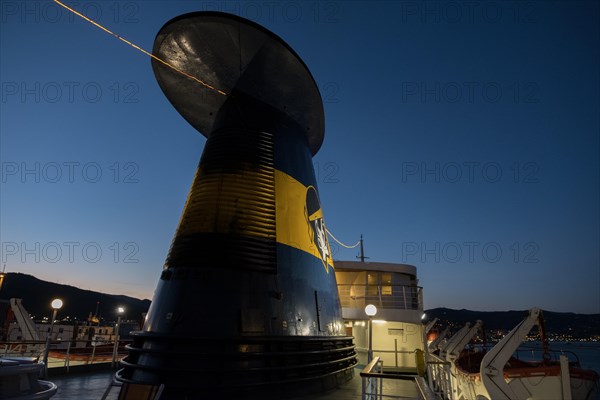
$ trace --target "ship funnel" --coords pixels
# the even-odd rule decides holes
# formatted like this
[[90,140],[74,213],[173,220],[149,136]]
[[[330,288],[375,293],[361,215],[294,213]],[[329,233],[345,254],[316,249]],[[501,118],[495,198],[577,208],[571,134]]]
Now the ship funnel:
[[356,359],[351,337],[346,336],[325,225],[312,160],[322,144],[324,133],[323,103],[317,86],[304,62],[282,39],[251,21],[224,13],[200,12],[182,15],[166,23],[156,37],[152,54],[207,84],[202,84],[154,59],[151,63],[159,85],[176,110],[207,139],[178,227],[142,330],[134,334],[134,341],[116,377],[128,387],[162,387],[164,399],[195,398],[234,395],[244,398],[284,398],[327,390],[352,377]]

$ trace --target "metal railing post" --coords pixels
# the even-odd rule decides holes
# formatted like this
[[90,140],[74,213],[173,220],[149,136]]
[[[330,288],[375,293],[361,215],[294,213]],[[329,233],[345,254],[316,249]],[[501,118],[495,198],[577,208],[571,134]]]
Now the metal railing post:
[[67,347],[65,361],[64,365],[66,368],[69,360],[70,349],[71,343],[69,340]]
[[90,362],[88,363],[93,364],[93,362],[95,354],[96,349],[96,345],[93,345],[93,348]]
[[[381,378],[378,378],[379,386],[379,390],[377,394],[378,396],[378,398],[382,399],[383,397],[383,378],[379,377]],[[381,362],[380,367],[378,372],[383,373],[382,362],[383,361],[379,361]]]
[[369,379],[365,377],[361,377],[361,384],[362,388],[361,399],[364,400],[366,399],[366,379]]
[[427,373],[428,383],[430,387],[434,387],[432,379],[432,368],[431,364],[428,363],[427,366]]
[[117,357],[119,341],[119,337],[120,325],[121,317],[119,314],[118,318],[117,323],[114,329],[116,330],[115,335],[115,339],[112,358],[111,367],[115,367]]
[[446,382],[447,388],[447,395],[449,400],[453,400],[454,396],[453,397],[452,383],[452,379],[451,375],[450,366],[447,364],[445,364],[446,376],[447,378]]

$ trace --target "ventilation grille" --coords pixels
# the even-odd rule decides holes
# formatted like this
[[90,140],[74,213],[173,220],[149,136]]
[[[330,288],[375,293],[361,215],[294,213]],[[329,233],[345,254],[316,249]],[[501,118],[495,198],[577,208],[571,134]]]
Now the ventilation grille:
[[223,129],[212,133],[207,142],[166,263],[166,267],[227,267],[276,272],[276,229],[273,136],[269,133],[236,129]]

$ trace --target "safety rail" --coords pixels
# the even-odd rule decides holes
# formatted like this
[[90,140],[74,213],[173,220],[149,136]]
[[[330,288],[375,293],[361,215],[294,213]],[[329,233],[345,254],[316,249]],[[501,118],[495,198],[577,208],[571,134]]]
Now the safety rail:
[[338,284],[338,291],[342,307],[347,308],[363,308],[368,304],[375,304],[378,308],[387,309],[423,310],[422,293],[422,287],[411,285],[377,285],[355,284]]
[[[64,367],[68,373],[70,367],[74,366],[107,363],[117,364],[120,359],[126,356],[127,352],[125,346],[132,340],[119,340],[117,343],[117,350],[115,353],[115,342],[99,345],[92,345],[93,341],[89,340],[53,340],[50,343],[47,368],[59,368]],[[37,341],[4,341],[0,342],[0,357],[8,358],[13,357],[32,357],[41,362],[43,359],[46,342],[44,339]],[[58,346],[64,347],[66,342],[66,348],[57,348]]]
[[[374,357],[376,356],[380,358],[385,355],[392,354],[394,357],[393,365],[386,363],[386,367],[398,368],[403,366],[406,363],[399,361],[399,356],[406,356],[408,355],[412,358],[414,358],[417,351],[416,349],[412,350],[398,350],[397,348],[393,350],[383,350],[373,348],[372,353]],[[368,348],[362,347],[355,347],[357,353],[366,354],[368,353]],[[397,347],[397,342],[394,343],[395,347]],[[416,366],[414,369],[416,370]]]
[[429,386],[438,397],[450,400],[454,400],[454,392],[452,384],[451,363],[441,358],[434,354],[429,354],[426,364],[427,366],[427,373]]
[[381,394],[383,387],[383,380],[380,376],[383,370],[383,364],[379,357],[375,357],[360,373],[361,379],[362,392],[361,400],[376,400],[380,392]]
[[394,399],[414,399],[411,397],[401,396],[388,393],[384,393],[384,379],[399,380],[410,380],[414,382],[420,400],[436,400],[438,399],[433,391],[427,387],[423,378],[408,374],[386,373],[383,372],[383,363],[379,357],[374,357],[372,361],[360,372],[362,389],[361,400],[381,400],[385,398]]
[[415,382],[417,387],[419,398],[421,400],[439,400],[439,398],[436,394],[430,387],[427,382],[423,377],[416,377]]

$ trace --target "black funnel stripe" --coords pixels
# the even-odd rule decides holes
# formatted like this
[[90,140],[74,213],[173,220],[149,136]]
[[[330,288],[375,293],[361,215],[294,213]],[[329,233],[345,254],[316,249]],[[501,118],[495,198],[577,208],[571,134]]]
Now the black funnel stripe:
[[212,392],[221,397],[227,394],[246,399],[280,399],[303,393],[314,393],[322,387],[335,386],[336,382],[328,382],[329,378],[335,379],[336,375],[351,374],[357,363],[355,348],[350,337],[264,337],[210,338],[168,337],[136,333],[133,344],[126,346],[130,353],[121,363],[125,368],[117,372],[119,381],[143,384],[151,384],[158,380],[166,385],[166,398],[182,399],[186,396],[197,399],[204,392]]
[[273,138],[271,133],[235,128],[225,128],[212,133],[207,142],[174,240],[166,263],[166,267],[213,267],[218,263],[219,267],[239,268],[272,272],[276,272],[276,225]]

